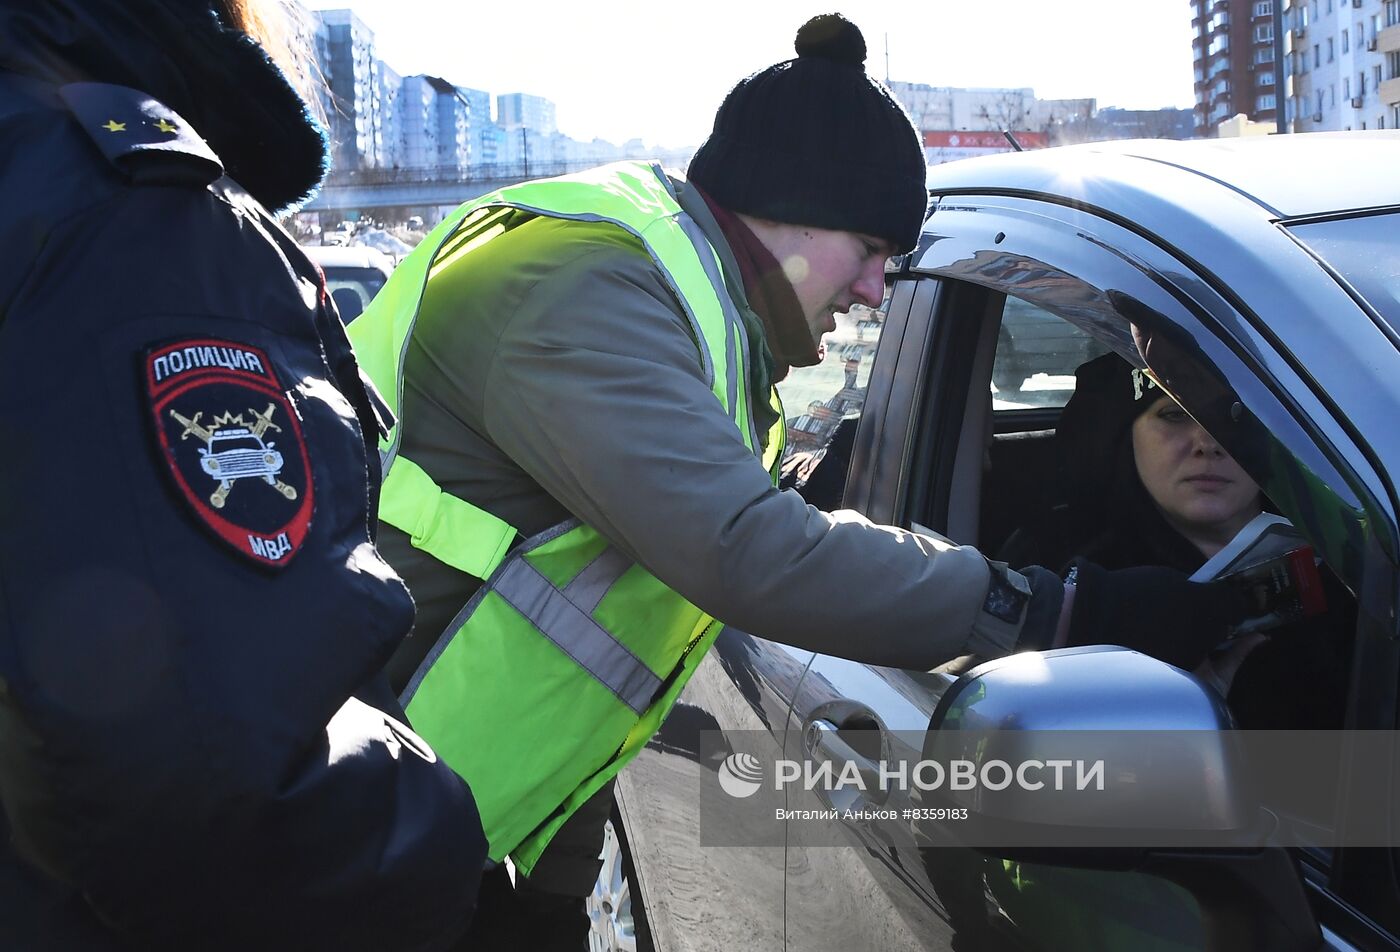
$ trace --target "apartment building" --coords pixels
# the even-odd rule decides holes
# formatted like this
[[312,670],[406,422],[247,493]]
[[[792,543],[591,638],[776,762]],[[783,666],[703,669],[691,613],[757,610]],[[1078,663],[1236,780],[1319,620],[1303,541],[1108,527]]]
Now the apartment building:
[[[314,38],[317,62],[324,79],[327,92],[322,101],[331,141],[332,169],[376,168],[392,166],[396,157],[393,153],[395,139],[391,116],[398,89],[397,76],[375,56],[374,34],[351,10],[342,9],[316,12]],[[391,127],[386,130],[386,119]]]
[[1378,99],[1388,112],[1389,119],[1387,128],[1400,128],[1400,0],[1385,0],[1381,21],[1372,24],[1372,37],[1367,46],[1375,45],[1375,51],[1383,60],[1383,69],[1377,75],[1381,77],[1377,85]]
[[1195,87],[1194,129],[1197,137],[1213,136],[1221,122],[1241,114],[1254,122],[1277,124],[1282,92],[1282,79],[1278,4],[1285,0],[1190,0],[1193,30],[1193,59]]
[[420,75],[403,78],[399,101],[399,121],[402,131],[399,147],[399,168],[438,168],[460,172],[467,168],[471,160],[472,130],[473,118],[468,100],[448,81],[437,76]]
[[1400,0],[1191,0],[1196,99],[1194,128],[1199,136],[1216,135],[1221,123],[1238,115],[1290,132],[1400,128]]
[[1290,131],[1330,131],[1356,129],[1400,128],[1400,0],[1291,0],[1283,15],[1289,78],[1287,121]]
[[557,133],[555,103],[543,97],[519,92],[497,95],[497,123],[508,132],[523,127],[531,132],[547,137]]
[[457,94],[466,101],[470,118],[469,136],[471,153],[468,160],[470,166],[494,165],[502,161],[501,155],[504,148],[505,130],[492,119],[491,96],[487,91],[460,86],[456,86]]

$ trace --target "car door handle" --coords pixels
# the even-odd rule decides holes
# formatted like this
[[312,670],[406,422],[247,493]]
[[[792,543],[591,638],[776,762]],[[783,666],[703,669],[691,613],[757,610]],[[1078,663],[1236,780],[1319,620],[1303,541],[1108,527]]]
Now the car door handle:
[[[863,753],[855,749],[841,734],[841,727],[829,720],[818,718],[809,722],[804,733],[804,745],[808,756],[818,767],[825,763],[831,764],[831,789],[826,789],[827,785],[819,784],[813,789],[826,801],[840,807],[847,808],[854,802],[862,800],[873,803],[882,803],[888,796],[881,783],[879,764]],[[853,768],[860,779],[859,787],[836,788],[835,783]]]

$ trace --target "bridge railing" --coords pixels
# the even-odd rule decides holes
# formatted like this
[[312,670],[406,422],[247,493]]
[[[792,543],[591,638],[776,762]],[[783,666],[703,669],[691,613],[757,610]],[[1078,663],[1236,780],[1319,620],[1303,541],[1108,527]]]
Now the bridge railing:
[[553,176],[596,167],[605,163],[601,161],[570,162],[492,163],[466,167],[444,166],[413,168],[383,168],[332,170],[324,184],[331,186],[369,186],[455,182],[466,183],[507,179],[517,179]]
[[[342,187],[458,183],[464,184],[504,180],[518,180],[556,176],[598,167],[615,159],[548,162],[510,163],[490,163],[465,167],[445,166],[418,168],[384,168],[332,170],[324,183],[327,187]],[[660,156],[663,162],[667,162],[667,156]]]

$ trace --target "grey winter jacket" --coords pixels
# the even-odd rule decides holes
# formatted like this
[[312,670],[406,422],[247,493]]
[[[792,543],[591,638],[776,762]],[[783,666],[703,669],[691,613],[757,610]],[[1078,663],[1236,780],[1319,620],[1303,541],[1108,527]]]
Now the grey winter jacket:
[[[779,491],[722,410],[702,376],[698,350],[679,303],[639,241],[612,225],[536,218],[492,241],[431,280],[406,357],[402,450],[452,495],[472,501],[529,535],[576,515],[697,606],[727,624],[776,642],[875,664],[926,670],[963,654],[998,656],[1014,650],[1025,618],[1027,579],[943,538],[875,525],[854,511],[821,512],[792,491]],[[401,686],[428,648],[480,583],[412,547],[402,531],[381,524],[380,549],[407,581],[419,607],[415,632],[397,656],[390,676]],[[733,255],[702,198],[678,178],[671,179],[680,201],[710,239],[730,280],[729,293],[749,326],[751,361],[765,360],[761,324],[747,302]],[[766,380],[766,367],[749,368],[751,380]]]

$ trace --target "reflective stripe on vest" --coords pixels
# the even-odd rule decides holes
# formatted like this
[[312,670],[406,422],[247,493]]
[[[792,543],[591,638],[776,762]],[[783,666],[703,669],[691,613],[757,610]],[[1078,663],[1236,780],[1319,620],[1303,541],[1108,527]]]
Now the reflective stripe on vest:
[[[573,581],[560,593],[524,559],[510,562],[493,585],[495,591],[566,654],[638,714],[643,713],[654,697],[662,681],[624,645],[594,621],[590,614],[565,595],[576,587]],[[599,591],[595,603],[600,602],[603,592]],[[630,559],[622,568],[631,567]]]
[[[414,728],[472,785],[495,860],[510,852],[527,873],[550,837],[579,804],[609,779],[650,737],[720,628],[710,618],[660,583],[587,526],[571,521],[523,542],[506,558],[515,528],[443,490],[400,450],[402,423],[380,445],[387,473],[380,517],[408,533],[414,546],[486,582],[434,645],[403,695]],[[658,165],[622,163],[574,176],[513,186],[457,209],[401,263],[369,308],[348,327],[363,368],[401,417],[403,366],[421,298],[431,278],[506,231],[512,208],[554,217],[616,224],[641,240],[681,303],[698,345],[697,357],[710,388],[750,449],[757,452],[748,371],[751,357],[742,317],[728,295],[719,261],[699,226],[681,210]],[[780,412],[762,460],[775,482],[786,428]],[[564,743],[550,736],[550,720],[572,719],[583,733]]]

